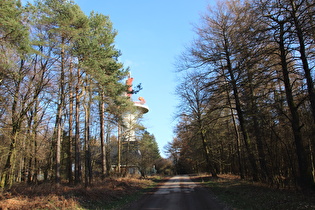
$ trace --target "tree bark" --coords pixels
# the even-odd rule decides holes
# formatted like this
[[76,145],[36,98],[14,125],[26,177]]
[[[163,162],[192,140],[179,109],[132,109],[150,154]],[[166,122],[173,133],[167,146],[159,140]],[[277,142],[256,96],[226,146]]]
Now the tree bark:
[[300,24],[297,16],[296,16],[298,11],[297,10],[296,6],[295,1],[291,0],[290,2],[293,10],[291,14],[292,14],[293,20],[295,27],[295,32],[298,38],[299,44],[300,59],[301,59],[304,71],[305,78],[307,83],[307,87],[309,99],[311,106],[312,113],[314,124],[315,122],[315,96],[314,83],[309,66],[306,51],[305,44],[305,40],[303,35],[303,31]]
[[72,62],[70,67],[69,84],[69,122],[68,120],[69,126],[69,139],[67,151],[67,155],[68,155],[67,159],[67,163],[68,179],[69,184],[72,184],[73,182],[72,163],[72,152],[73,140],[72,142],[73,134],[73,118],[74,112],[73,108],[74,104],[73,91],[73,73]]
[[285,90],[286,96],[287,101],[291,115],[291,125],[296,149],[296,153],[298,158],[298,163],[300,176],[298,181],[301,188],[306,189],[314,185],[314,182],[310,167],[310,162],[308,158],[304,147],[302,135],[301,130],[300,119],[298,111],[298,107],[295,105],[291,86],[288,67],[287,62],[287,54],[285,49],[284,38],[285,30],[284,32],[284,27],[285,21],[281,22],[278,22],[280,30],[279,44],[281,64],[282,69],[283,81],[285,86]]
[[[243,179],[245,178],[243,167],[241,159],[241,152],[240,137],[239,130],[236,123],[235,114],[234,114],[232,105],[230,95],[227,87],[226,89],[225,87],[227,96],[228,104],[230,109],[231,115],[232,120],[235,133],[236,145],[238,160],[239,168],[240,178]],[[226,77],[225,76],[223,72],[223,74],[225,83],[227,83]]]
[[235,102],[235,107],[237,112],[238,118],[240,124],[240,128],[242,133],[244,144],[249,157],[249,161],[251,165],[252,171],[252,175],[253,181],[258,181],[258,173],[256,161],[253,153],[250,147],[249,139],[247,131],[245,124],[245,120],[243,114],[243,112],[241,108],[241,104],[239,96],[239,92],[233,70],[230,58],[230,54],[227,48],[227,40],[225,40],[225,47],[224,51],[225,51],[227,65],[227,69],[229,74],[231,85],[232,83],[233,94]]
[[271,179],[269,171],[267,167],[266,159],[266,155],[265,155],[263,142],[262,137],[262,132],[260,127],[258,118],[257,116],[259,112],[255,98],[254,94],[254,90],[252,82],[253,82],[252,74],[247,69],[247,74],[249,90],[250,110],[253,123],[254,132],[254,136],[255,136],[258,154],[261,171],[261,176],[262,181],[267,181],[267,179]]
[[[210,151],[209,150],[206,140],[204,132],[202,126],[199,127],[201,127],[200,130],[200,134],[201,138],[204,151],[206,158],[207,167],[210,172],[212,176],[213,177],[217,177],[217,175],[216,171],[214,167],[213,161],[211,160],[209,156],[212,156]],[[201,123],[200,121],[199,123]]]
[[102,171],[102,179],[104,179],[105,178],[107,169],[106,168],[107,164],[106,163],[106,152],[105,135],[104,136],[105,131],[104,115],[105,111],[104,96],[104,95],[101,89],[100,91],[99,109],[100,127],[100,133],[101,149]]
[[[18,105],[18,100],[19,100],[18,96],[20,91],[22,78],[18,78],[15,84],[14,90],[14,94],[13,99],[11,111],[12,128],[11,135],[10,134],[11,141],[7,158],[6,163],[3,170],[1,175],[0,188],[3,189],[6,187],[11,187],[13,183],[13,176],[12,172],[14,168],[15,164],[16,152],[16,147],[17,137],[20,130],[21,125],[23,116],[25,113],[25,111],[21,111],[24,113],[18,113],[17,109]],[[22,59],[20,67],[20,71],[22,70],[24,65],[24,61]]]
[[117,171],[120,176],[121,170],[121,126],[119,122],[118,123],[118,129],[117,142],[118,152],[117,156],[118,154],[117,161]]
[[80,99],[79,86],[81,82],[80,76],[81,77],[80,73],[80,69],[78,69],[77,72],[77,76],[76,93],[76,97],[75,102],[76,100],[76,105],[75,110],[76,108],[75,119],[75,161],[75,184],[77,184],[81,182],[81,167],[80,148]]
[[65,93],[64,89],[65,87],[65,48],[64,50],[65,43],[65,39],[66,38],[62,37],[61,45],[61,66],[60,71],[61,71],[60,75],[59,92],[59,102],[57,107],[56,124],[56,130],[55,134],[56,142],[56,148],[55,177],[55,181],[57,185],[58,187],[61,181],[60,171],[61,163],[61,148],[62,128],[62,118],[64,105]]
[[[314,130],[315,124],[315,94],[314,83],[309,66],[306,50],[305,45],[305,41],[303,33],[302,26],[299,22],[297,15],[298,13],[295,1],[291,0],[290,2],[293,10],[291,14],[292,14],[295,27],[295,31],[297,35],[299,43],[299,45],[300,59],[301,59],[304,71],[304,75],[306,80],[308,93],[308,96],[311,106],[313,121],[313,128],[312,135],[315,136],[315,128]],[[311,163],[314,171],[315,163],[315,149],[314,151],[315,145],[315,138],[311,138],[310,141],[310,151],[312,155],[312,159]],[[313,20],[311,16],[311,21]],[[309,7],[309,5],[306,6]]]
[[92,97],[91,95],[91,91],[89,78],[87,78],[86,81],[86,87],[87,85],[85,92],[85,101],[84,105],[85,113],[85,134],[84,140],[85,160],[85,187],[87,188],[91,183],[92,178],[91,165],[90,145],[90,114]]

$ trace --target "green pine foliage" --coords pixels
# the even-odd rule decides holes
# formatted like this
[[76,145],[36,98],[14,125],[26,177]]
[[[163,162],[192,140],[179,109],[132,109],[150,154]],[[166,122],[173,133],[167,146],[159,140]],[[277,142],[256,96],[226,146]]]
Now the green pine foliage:
[[139,165],[140,171],[143,177],[144,177],[149,174],[152,174],[153,170],[153,165],[155,165],[160,158],[161,160],[159,149],[154,135],[146,131],[144,131],[139,142],[139,150],[141,154],[140,160],[139,161]]
[[22,23],[25,21],[23,15],[23,9],[21,5],[20,1],[14,0],[5,0],[0,2],[0,45],[13,46],[20,51],[26,50],[28,47],[28,36],[29,34],[27,26]]
[[[115,47],[115,39],[117,32],[108,16],[92,12],[89,16],[84,13],[79,6],[72,1],[64,0],[39,0],[22,7],[19,1],[7,0],[0,2],[0,43],[1,47],[0,66],[1,73],[0,124],[0,173],[1,177],[0,184],[2,189],[9,187],[15,182],[24,182],[35,183],[41,180],[50,180],[55,179],[59,184],[61,179],[72,181],[71,163],[76,163],[76,181],[82,182],[82,173],[85,161],[90,162],[85,166],[94,167],[90,176],[96,176],[100,170],[100,150],[95,148],[100,148],[100,115],[104,116],[104,129],[103,134],[109,142],[111,136],[117,129],[117,125],[121,123],[122,114],[132,108],[132,103],[125,95],[127,88],[124,81],[130,70],[117,60],[122,53]],[[81,155],[83,146],[81,139],[85,139],[85,145],[90,156]],[[104,104],[104,113],[100,113],[99,104]],[[111,147],[108,141],[104,147]],[[85,117],[89,117],[90,123],[81,123],[88,122]],[[110,166],[110,162],[105,163]]]

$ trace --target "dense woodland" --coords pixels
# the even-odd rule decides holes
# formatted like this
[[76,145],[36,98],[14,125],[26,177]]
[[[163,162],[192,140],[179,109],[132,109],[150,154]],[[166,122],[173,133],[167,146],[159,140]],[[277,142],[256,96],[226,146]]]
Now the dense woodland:
[[165,148],[175,164],[177,172],[182,173],[208,172],[215,176],[220,173],[230,173],[237,174],[241,177],[267,183],[273,186],[282,187],[294,186],[303,189],[314,188],[315,142],[315,92],[314,88],[315,42],[315,2],[311,0],[231,0],[219,2],[216,6],[210,7],[201,18],[201,22],[195,27],[196,36],[193,42],[178,59],[177,67],[182,79],[176,91],[180,101],[177,115],[179,120],[175,129],[175,138]]
[[[303,189],[314,189],[315,159],[315,97],[314,82],[315,2],[311,0],[231,0],[219,2],[216,6],[209,7],[195,28],[196,38],[179,58],[176,66],[181,79],[176,90],[180,103],[177,110],[178,122],[174,130],[175,137],[165,148],[174,164],[176,173],[190,173],[207,172],[215,176],[221,173],[239,174],[241,178],[264,182],[273,186],[284,187],[294,186]],[[0,6],[0,188],[4,189],[20,182],[34,183],[53,180],[58,185],[62,182],[90,185],[95,179],[101,179],[112,174],[125,175],[127,166],[136,165],[143,176],[151,170],[154,164],[159,172],[170,173],[169,161],[160,158],[154,135],[148,133],[140,121],[135,126],[138,143],[124,141],[127,137],[122,120],[123,114],[133,110],[131,101],[125,94],[128,87],[125,83],[129,69],[119,62],[120,51],[114,47],[116,33],[108,16],[92,12],[88,17],[74,2],[66,0],[39,0],[24,6],[17,0],[2,0]],[[125,169],[116,166],[124,165]]]
[[[23,182],[34,183],[52,180],[58,185],[62,182],[73,184],[84,183],[86,187],[96,178],[100,179],[115,173],[119,175],[124,175],[129,165],[136,165],[143,176],[152,169],[153,164],[163,167],[165,161],[161,159],[154,136],[146,131],[139,121],[134,127],[138,139],[137,143],[126,141],[126,131],[122,122],[123,114],[133,110],[132,103],[125,93],[129,87],[125,83],[129,70],[118,61],[121,52],[115,48],[115,38],[117,31],[113,29],[111,21],[107,16],[93,12],[88,16],[83,13],[79,6],[72,1],[64,0],[39,0],[24,6],[17,0],[1,0],[0,5],[0,146],[0,189],[10,188],[14,183]],[[123,165],[125,169],[118,167],[116,165]],[[140,87],[133,90],[138,92]]]

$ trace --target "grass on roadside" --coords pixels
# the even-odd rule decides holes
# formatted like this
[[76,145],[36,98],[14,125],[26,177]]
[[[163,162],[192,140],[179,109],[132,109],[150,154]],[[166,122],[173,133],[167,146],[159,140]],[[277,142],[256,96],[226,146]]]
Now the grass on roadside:
[[218,198],[229,206],[234,209],[302,209],[315,209],[315,193],[304,194],[296,190],[280,189],[275,189],[259,183],[254,183],[249,181],[245,181],[241,180],[234,176],[226,175],[221,175],[219,179],[209,178],[204,178],[203,180],[205,184]]
[[150,178],[146,180],[140,180],[140,182],[148,183],[140,189],[136,191],[133,193],[127,194],[120,198],[115,201],[112,202],[105,205],[99,206],[102,207],[104,209],[119,209],[127,204],[137,200],[145,193],[155,188],[158,183],[163,180],[162,177],[158,176],[150,177]]

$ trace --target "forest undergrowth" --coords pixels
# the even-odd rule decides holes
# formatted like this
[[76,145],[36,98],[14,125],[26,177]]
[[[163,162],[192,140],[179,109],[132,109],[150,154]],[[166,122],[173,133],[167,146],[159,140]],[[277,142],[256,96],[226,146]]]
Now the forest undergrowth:
[[[94,183],[89,187],[85,189],[84,185],[72,186],[66,184],[62,185],[57,189],[53,183],[43,183],[34,185],[20,184],[13,186],[9,191],[5,191],[0,194],[0,209],[6,210],[47,209],[119,209],[129,203],[134,202],[142,196],[146,191],[151,190],[159,183],[165,179],[162,177],[150,177],[147,179],[129,178],[108,178],[103,181],[99,181]],[[208,188],[219,201],[225,203],[233,209],[315,209],[315,192],[304,193],[294,188],[280,188],[246,180],[241,180],[238,176],[223,174],[218,178],[214,178],[208,175],[195,175],[191,176],[192,181],[199,183]]]
[[57,189],[53,183],[46,183],[31,185],[21,183],[14,186],[8,191],[4,191],[0,196],[0,209],[6,210],[52,209],[111,209],[124,204],[140,196],[142,191],[146,189],[154,186],[154,181],[156,178],[145,179],[131,178],[108,178],[103,181],[96,182],[87,188],[83,185],[73,186],[66,184],[62,185]]
[[220,201],[225,203],[233,209],[281,209],[315,209],[315,191],[311,191],[303,192],[295,186],[280,186],[276,184],[272,186],[270,185],[258,182],[254,182],[247,180],[241,180],[238,175],[224,174],[219,176],[219,178],[215,178],[208,176],[203,176],[193,179],[196,181],[203,183]]

